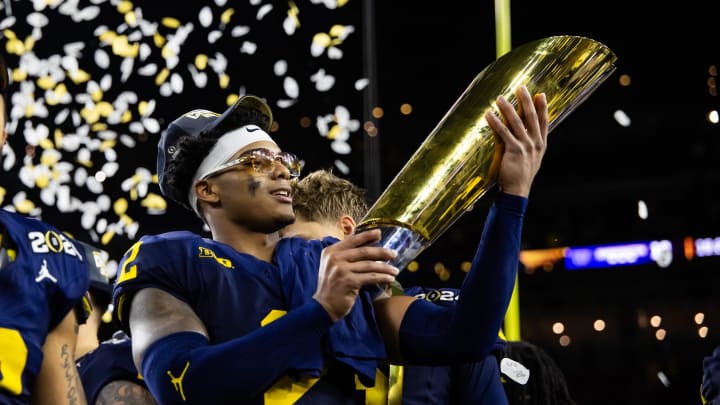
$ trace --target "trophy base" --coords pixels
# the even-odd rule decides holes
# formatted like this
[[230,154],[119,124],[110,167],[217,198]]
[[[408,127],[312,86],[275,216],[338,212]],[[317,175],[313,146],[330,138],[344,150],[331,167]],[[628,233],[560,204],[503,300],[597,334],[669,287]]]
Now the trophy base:
[[377,222],[370,225],[366,224],[361,224],[354,233],[358,233],[377,228],[381,230],[381,240],[374,245],[391,249],[397,251],[397,256],[392,260],[388,262],[402,271],[417,255],[430,245],[430,241],[425,238],[420,234],[402,226],[395,225],[379,224]]
[[[374,245],[391,249],[397,251],[397,256],[388,263],[403,271],[407,265],[419,255],[430,243],[429,241],[416,232],[404,227],[395,225],[381,225],[373,224],[373,226],[363,227],[361,226],[356,229],[356,233],[376,228],[381,229],[381,240]],[[386,285],[378,285],[369,288],[374,300],[389,297],[391,294]]]

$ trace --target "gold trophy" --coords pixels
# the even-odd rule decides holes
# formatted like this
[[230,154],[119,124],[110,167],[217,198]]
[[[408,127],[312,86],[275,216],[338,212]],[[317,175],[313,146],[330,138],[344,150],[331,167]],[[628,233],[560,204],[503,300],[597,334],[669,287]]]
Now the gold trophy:
[[544,92],[547,98],[550,131],[582,103],[615,69],[616,56],[608,47],[592,39],[576,36],[553,36],[525,44],[514,49],[489,65],[479,73],[369,210],[358,226],[357,232],[380,227],[382,236],[378,245],[396,250],[399,254],[390,263],[402,270],[409,262],[430,245],[495,184],[502,147],[485,118],[486,111],[496,111],[495,99],[500,94],[517,107],[516,88],[525,84],[531,94]]

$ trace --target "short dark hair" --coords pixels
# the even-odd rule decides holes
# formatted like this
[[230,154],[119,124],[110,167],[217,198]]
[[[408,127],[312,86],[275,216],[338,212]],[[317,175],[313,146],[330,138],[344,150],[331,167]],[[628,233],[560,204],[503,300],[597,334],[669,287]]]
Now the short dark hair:
[[368,208],[365,189],[359,187],[347,180],[333,174],[331,170],[322,169],[311,172],[298,182],[293,184],[293,208],[296,214],[309,221],[337,220],[344,215],[350,215],[355,221],[360,221],[367,212]]

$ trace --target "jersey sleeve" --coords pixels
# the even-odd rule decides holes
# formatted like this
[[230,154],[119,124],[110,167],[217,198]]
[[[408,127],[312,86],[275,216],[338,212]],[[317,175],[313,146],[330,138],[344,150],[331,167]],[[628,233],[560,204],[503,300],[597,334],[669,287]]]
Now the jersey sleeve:
[[134,366],[131,349],[131,344],[130,340],[126,338],[120,340],[114,339],[103,342],[98,348],[79,359],[77,363],[78,370],[87,399],[89,404],[94,404],[98,395],[104,386],[114,381],[120,380],[131,381],[141,386],[145,387],[145,383]]
[[125,253],[119,262],[117,279],[113,288],[112,300],[114,307],[113,316],[125,332],[129,334],[128,315],[132,296],[139,290],[150,287],[160,289],[187,303],[188,292],[192,285],[195,277],[191,267],[195,265],[193,252],[197,249],[198,242],[200,238],[189,233],[163,235],[144,236]]

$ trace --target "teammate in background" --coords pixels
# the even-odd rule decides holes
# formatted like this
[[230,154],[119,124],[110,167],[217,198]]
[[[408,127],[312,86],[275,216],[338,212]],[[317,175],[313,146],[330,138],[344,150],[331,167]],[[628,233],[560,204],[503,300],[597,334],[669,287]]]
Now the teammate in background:
[[[50,404],[86,404],[85,397],[75,365],[74,357],[78,326],[84,322],[90,307],[82,303],[89,286],[88,258],[80,251],[77,243],[53,226],[42,221],[0,209],[0,401],[5,404]],[[0,145],[4,146],[7,136],[5,125],[8,94],[8,71],[4,59],[0,56]]]
[[576,405],[570,394],[564,373],[553,359],[541,348],[531,343],[524,341],[509,341],[506,345],[505,358],[519,363],[528,370],[529,376],[526,380],[518,381],[507,377],[503,377],[503,385],[510,405],[543,405],[547,404],[560,405]]
[[[99,251],[95,266],[91,266],[89,295],[92,305],[92,311],[86,323],[80,327],[75,355],[79,373],[88,403],[92,405],[115,404],[156,405],[155,401],[133,363],[130,339],[121,331],[116,331],[111,338],[100,343],[98,335],[102,324],[110,321],[108,311],[112,290],[107,271],[102,270],[107,266],[107,258]],[[86,251],[95,249],[86,244]]]
[[[499,338],[492,352],[482,362],[458,364],[453,366],[404,366],[401,371],[402,379],[400,383],[390,387],[391,403],[414,404],[478,404],[499,405],[507,403],[501,380],[498,363],[504,352],[505,341]],[[369,207],[364,190],[351,182],[335,175],[330,170],[315,170],[293,185],[293,207],[295,214],[295,222],[283,228],[280,232],[281,237],[300,237],[306,239],[321,239],[328,236],[341,240],[355,232],[358,220],[364,217]],[[439,289],[416,286],[404,288],[397,283],[397,292],[440,305],[454,305],[459,297],[459,290],[448,288]],[[402,402],[393,397],[394,392],[401,392]]]
[[513,289],[519,255],[522,224],[532,183],[546,150],[548,122],[547,103],[543,94],[532,97],[524,85],[517,89],[518,108],[500,96],[495,102],[505,121],[490,112],[485,118],[504,144],[497,182],[500,189],[486,219],[482,240],[455,307],[443,307],[405,296],[379,298],[363,287],[391,283],[399,271],[387,262],[396,256],[392,250],[371,245],[380,240],[379,229],[352,235],[339,242],[333,238],[310,242],[297,238],[277,239],[273,234],[294,221],[290,181],[299,176],[300,164],[296,156],[282,151],[267,133],[273,118],[268,106],[256,96],[243,96],[220,117],[207,111],[194,111],[174,120],[159,142],[158,172],[163,195],[194,210],[211,230],[212,240],[184,231],[142,237],[123,257],[113,295],[115,317],[131,336],[135,361],[155,398],[161,403],[212,403],[231,400],[250,404],[278,400],[293,403],[383,403],[384,399],[368,388],[383,383],[376,376],[378,365],[388,359],[409,364],[448,364],[485,359],[495,342]]
[[704,356],[702,364],[703,370],[703,374],[700,393],[701,399],[703,405],[720,405],[720,346],[717,346],[710,356]]

